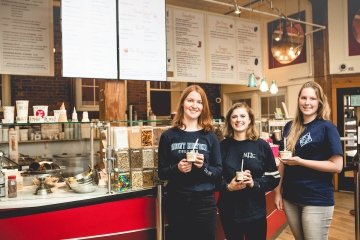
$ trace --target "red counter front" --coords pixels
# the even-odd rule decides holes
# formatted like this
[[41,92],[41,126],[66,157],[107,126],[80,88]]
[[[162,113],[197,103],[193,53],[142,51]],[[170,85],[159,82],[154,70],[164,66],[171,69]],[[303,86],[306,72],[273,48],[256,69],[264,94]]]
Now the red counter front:
[[[0,239],[5,240],[25,240],[51,239],[51,240],[76,238],[77,239],[85,238],[98,239],[118,239],[116,240],[130,239],[145,240],[156,239],[156,225],[155,221],[156,205],[156,197],[148,192],[143,196],[131,196],[130,194],[126,200],[126,194],[119,194],[120,198],[115,196],[111,196],[96,200],[73,203],[59,204],[47,208],[41,207],[21,209],[4,210],[0,212]],[[268,231],[268,240],[281,229],[286,220],[284,214],[274,209],[273,193],[267,193]],[[217,230],[217,239],[224,239],[221,224],[218,217]]]

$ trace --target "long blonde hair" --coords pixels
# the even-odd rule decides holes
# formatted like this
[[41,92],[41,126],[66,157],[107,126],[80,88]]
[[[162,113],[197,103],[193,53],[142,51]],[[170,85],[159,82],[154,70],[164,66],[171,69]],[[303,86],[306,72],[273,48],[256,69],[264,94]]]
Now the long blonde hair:
[[291,128],[289,134],[287,138],[287,150],[291,151],[295,151],[295,146],[298,139],[305,129],[303,113],[301,111],[299,105],[299,99],[304,88],[313,88],[319,101],[319,105],[317,111],[317,118],[320,119],[329,120],[330,113],[330,109],[327,98],[322,88],[318,83],[311,81],[304,83],[300,90],[298,96],[298,105],[295,118],[292,122]]
[[194,91],[200,94],[202,101],[203,108],[201,113],[198,119],[198,124],[207,132],[213,130],[214,128],[212,124],[212,117],[209,106],[207,97],[205,91],[198,85],[191,85],[184,89],[182,93],[179,101],[177,105],[177,109],[176,114],[172,122],[172,126],[178,128],[186,128],[186,127],[183,121],[184,119],[184,110],[183,105],[186,98],[190,93]]
[[234,136],[234,130],[231,124],[231,116],[234,110],[238,108],[244,108],[247,112],[249,116],[250,122],[247,130],[246,131],[246,135],[247,139],[253,140],[257,140],[259,137],[259,133],[255,126],[255,116],[252,109],[244,102],[239,102],[234,104],[233,104],[229,110],[228,111],[225,120],[224,132],[224,136],[227,138],[233,138]]

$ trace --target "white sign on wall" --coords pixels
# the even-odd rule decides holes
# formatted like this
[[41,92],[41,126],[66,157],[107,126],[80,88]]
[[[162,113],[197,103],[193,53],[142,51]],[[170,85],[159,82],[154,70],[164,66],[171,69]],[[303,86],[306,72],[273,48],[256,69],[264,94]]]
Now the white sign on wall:
[[174,70],[174,81],[197,82],[206,82],[205,65],[205,53],[204,14],[202,13],[187,10],[177,9],[173,9],[173,20],[174,56],[175,63]]
[[54,76],[53,31],[53,16],[52,1],[46,0],[36,0],[18,1],[0,0],[0,74],[33,75],[50,76]]
[[116,27],[116,1],[102,0],[62,0],[62,44],[63,76],[68,77],[100,78],[117,79],[117,50]]
[[[167,71],[173,71],[173,77],[169,77],[167,81],[186,82],[199,82],[225,84],[234,84],[247,85],[249,74],[254,73],[257,77],[262,77],[263,62],[261,56],[262,51],[260,35],[260,24],[233,17],[207,13],[190,9],[169,6],[166,10],[170,13],[168,17],[167,40],[168,44],[167,46],[168,56],[174,59],[173,68]],[[172,24],[173,28],[169,28],[170,24]],[[172,66],[169,62],[167,66]]]
[[165,18],[165,0],[139,0],[135,1],[123,0],[118,0],[119,32],[119,59],[120,79],[147,80],[166,81],[166,41]]
[[217,83],[224,82],[236,84],[237,83],[236,46],[236,41],[235,37],[236,35],[235,22],[233,18],[222,17],[218,16],[211,15],[207,15],[207,39],[208,53],[207,57],[208,69],[208,81]]

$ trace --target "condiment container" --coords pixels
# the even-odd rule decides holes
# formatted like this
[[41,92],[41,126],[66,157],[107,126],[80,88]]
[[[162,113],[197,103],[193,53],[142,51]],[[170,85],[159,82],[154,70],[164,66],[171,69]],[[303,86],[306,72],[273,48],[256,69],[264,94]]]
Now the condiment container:
[[17,186],[16,177],[15,175],[12,175],[8,176],[8,198],[13,198],[17,197]]

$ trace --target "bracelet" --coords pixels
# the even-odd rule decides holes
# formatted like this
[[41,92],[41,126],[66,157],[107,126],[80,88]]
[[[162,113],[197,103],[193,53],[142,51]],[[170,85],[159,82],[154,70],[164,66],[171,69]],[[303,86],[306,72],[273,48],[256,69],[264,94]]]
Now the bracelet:
[[226,184],[226,190],[230,192],[231,190],[229,188],[229,184]]

